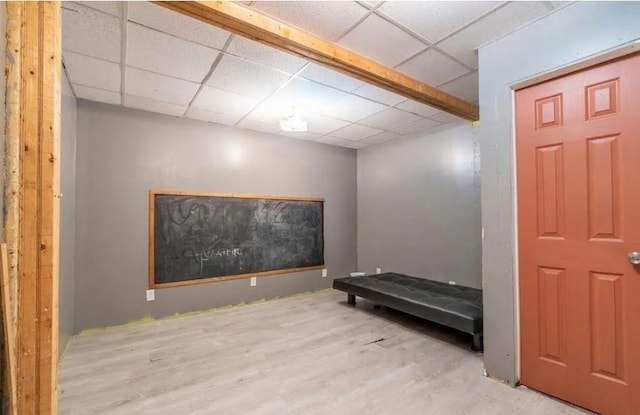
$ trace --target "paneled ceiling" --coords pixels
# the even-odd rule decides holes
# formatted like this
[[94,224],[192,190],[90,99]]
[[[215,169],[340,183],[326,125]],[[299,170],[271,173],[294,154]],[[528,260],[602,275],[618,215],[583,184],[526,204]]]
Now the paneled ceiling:
[[[63,7],[63,60],[75,95],[79,98],[248,129],[350,148],[360,148],[460,120],[456,117],[299,58],[146,2],[64,2]],[[566,2],[374,1],[304,1],[270,2],[257,1],[246,4],[287,23],[296,26],[470,102],[478,102],[477,48],[561,7]],[[281,132],[278,121],[290,115],[293,107],[308,121],[308,133]]]

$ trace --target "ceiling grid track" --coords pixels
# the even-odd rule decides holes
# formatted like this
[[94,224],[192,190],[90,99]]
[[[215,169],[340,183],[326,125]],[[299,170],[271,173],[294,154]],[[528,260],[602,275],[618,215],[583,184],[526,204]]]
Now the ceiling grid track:
[[191,110],[193,104],[200,94],[206,85],[213,74],[215,70],[224,56],[226,51],[230,45],[235,36],[233,33],[227,39],[222,49],[212,64],[210,69],[204,78],[196,92],[191,100],[188,105],[182,117],[186,117],[188,112]]
[[440,88],[447,85],[452,83],[460,79],[475,73],[479,71],[476,70],[472,70],[471,72],[468,72],[461,75],[457,76],[438,85],[436,86],[439,88]]
[[337,41],[339,41],[349,34],[352,31],[374,13],[375,9],[382,3],[378,3],[376,6],[372,7],[368,7],[365,2],[363,7],[363,2],[355,2],[358,4],[366,9],[367,9],[367,13],[360,18],[353,24],[343,33],[341,35],[338,39]]
[[503,3],[471,20],[467,23],[459,27],[455,30],[440,39],[433,44],[436,46],[444,41],[457,34],[464,30],[470,26],[482,20],[511,3],[510,1]]

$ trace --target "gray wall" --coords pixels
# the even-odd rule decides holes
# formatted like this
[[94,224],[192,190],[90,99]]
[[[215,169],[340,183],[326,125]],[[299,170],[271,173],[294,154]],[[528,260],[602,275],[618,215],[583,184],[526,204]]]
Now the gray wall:
[[62,354],[70,337],[74,332],[74,292],[75,280],[74,276],[75,258],[75,217],[76,183],[76,100],[66,77],[63,74],[62,89],[61,130],[61,153],[60,180],[61,192],[63,196],[60,202],[60,226],[59,279],[59,353]]
[[514,219],[512,93],[509,84],[560,67],[621,44],[640,38],[640,2],[577,2],[479,50],[479,69],[481,124],[479,134],[482,158],[482,224],[484,229],[483,264],[485,349],[485,366],[488,374],[513,383],[517,382],[517,347],[514,261]]
[[383,271],[393,271],[481,288],[481,251],[480,194],[478,150],[470,122],[459,125],[442,127],[438,130],[400,139],[363,149],[358,151],[358,269],[371,274],[379,266]]
[[[160,316],[292,294],[331,286],[332,277],[343,276],[356,269],[356,152],[350,149],[313,143],[189,120],[126,109],[78,100],[78,115],[76,234],[76,293],[75,316],[76,330],[120,324],[147,316]],[[258,278],[256,288],[246,279],[155,290],[155,302],[146,302],[145,297],[148,281],[148,191],[155,188],[201,191],[316,196],[325,198],[325,258],[330,278],[322,278],[320,270]]]

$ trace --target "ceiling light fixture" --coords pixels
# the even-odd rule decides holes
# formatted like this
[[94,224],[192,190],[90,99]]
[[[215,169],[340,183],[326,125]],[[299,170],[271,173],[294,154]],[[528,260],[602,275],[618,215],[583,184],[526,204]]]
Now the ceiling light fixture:
[[292,109],[292,115],[285,119],[279,120],[280,129],[284,131],[293,132],[307,132],[307,122],[297,114],[294,106]]

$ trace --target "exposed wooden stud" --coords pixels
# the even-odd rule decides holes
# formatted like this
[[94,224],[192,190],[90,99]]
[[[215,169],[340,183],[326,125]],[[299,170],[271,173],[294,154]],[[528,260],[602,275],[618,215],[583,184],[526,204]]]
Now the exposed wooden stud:
[[[4,209],[4,239],[7,243],[8,259],[9,282],[8,295],[11,306],[11,313],[4,319],[11,318],[13,321],[4,321],[13,331],[12,336],[5,338],[6,343],[12,337],[14,344],[6,346],[16,348],[15,340],[17,336],[18,274],[18,265],[19,220],[20,212],[19,194],[20,188],[20,116],[14,113],[20,106],[21,94],[20,96],[21,75],[20,71],[21,57],[19,52],[21,48],[21,41],[22,7],[18,7],[12,3],[7,3],[6,42],[6,50],[5,67],[6,81],[5,104],[7,110],[4,114],[5,118],[5,155],[4,171],[5,179]],[[16,391],[5,391],[10,395]]]
[[157,1],[156,4],[240,35],[299,56],[356,78],[373,85],[469,120],[474,121],[479,120],[479,110],[477,106],[409,77],[404,74],[359,55],[330,42],[265,15],[252,8],[234,2],[222,1]]
[[50,3],[47,7],[41,7],[41,28],[42,49],[41,63],[42,73],[40,106],[42,113],[40,123],[41,132],[39,154],[40,167],[38,188],[40,207],[39,229],[40,239],[39,243],[40,251],[38,278],[40,304],[38,305],[40,334],[39,339],[40,350],[39,354],[41,399],[39,414],[57,414],[58,337],[59,331],[58,317],[59,313],[59,230],[60,208],[60,159],[61,97],[62,75],[61,30],[62,24],[60,2],[57,6]]
[[13,317],[13,309],[10,296],[10,286],[8,260],[7,245],[5,242],[0,245],[0,269],[2,288],[2,313],[4,317],[3,325],[4,327],[5,349],[5,374],[4,378],[9,400],[9,415],[18,415],[17,410],[16,377],[15,327],[13,325],[15,321]]
[[9,40],[7,54],[7,154],[9,161],[7,202],[9,225],[5,233],[9,246],[17,252],[17,272],[11,275],[17,279],[17,319],[16,324],[17,374],[16,378],[17,410],[18,414],[53,414],[57,413],[58,283],[59,193],[60,114],[61,60],[61,25],[60,2],[12,2],[7,4],[7,36]]

